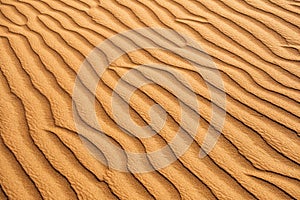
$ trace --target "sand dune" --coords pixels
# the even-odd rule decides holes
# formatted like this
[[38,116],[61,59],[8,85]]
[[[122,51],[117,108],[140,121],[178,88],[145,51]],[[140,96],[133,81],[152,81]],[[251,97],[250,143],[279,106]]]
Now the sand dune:
[[[0,137],[0,199],[300,199],[300,30],[300,2],[296,0],[238,1],[206,0],[134,0],[1,0],[0,7]],[[163,49],[142,49],[124,54],[109,65],[100,78],[96,91],[95,111],[102,130],[98,130],[88,120],[92,114],[79,111],[86,105],[76,105],[74,114],[72,100],[76,78],[84,61],[95,47],[118,33],[145,27],[170,29],[194,39],[211,58],[220,73],[226,95],[226,108],[220,101],[212,102],[210,88],[223,91],[201,76],[189,62],[181,57]],[[90,138],[97,138],[97,131],[101,133],[124,152],[149,153],[166,146],[180,130],[190,137],[191,122],[181,123],[181,116],[185,113],[198,121],[197,133],[186,152],[168,166],[143,173],[136,173],[126,153],[114,154],[117,160],[125,159],[124,167],[128,172],[118,170],[110,166],[112,157]],[[117,122],[129,118],[142,127],[148,125],[155,134],[152,138],[133,137],[135,129],[125,123],[121,125]],[[199,152],[203,151],[202,145],[209,127],[219,136],[216,144],[206,157],[199,159]],[[217,115],[226,112],[224,126],[219,128],[211,124],[214,108]],[[171,38],[156,33],[146,40],[156,44],[160,38],[171,41],[180,35]],[[87,97],[92,95],[88,85],[88,76],[81,83]],[[87,134],[80,133],[74,121],[76,114]],[[126,94],[140,83],[148,83],[134,91],[128,102]],[[119,52],[121,45],[110,43],[111,52]],[[148,166],[154,167],[159,164],[147,157]],[[114,114],[114,105],[120,105],[118,119]],[[177,152],[174,146],[168,149],[176,159]],[[200,105],[193,109],[192,98]],[[155,63],[166,67],[156,67],[148,63]],[[121,81],[122,85],[120,90],[115,89]],[[130,43],[140,42],[128,39]],[[130,71],[131,78],[125,76]],[[129,109],[129,117],[124,110]],[[112,104],[114,97],[117,103]]]

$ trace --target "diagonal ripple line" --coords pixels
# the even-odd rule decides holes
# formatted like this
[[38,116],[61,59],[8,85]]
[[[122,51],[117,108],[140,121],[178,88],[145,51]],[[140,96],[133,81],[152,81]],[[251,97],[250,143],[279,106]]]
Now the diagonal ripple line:
[[[95,96],[98,83],[106,69],[115,61],[123,55],[135,51],[145,49],[156,49],[168,51],[179,56],[189,62],[196,72],[200,74],[205,81],[211,84],[206,84],[210,94],[212,103],[217,103],[222,109],[218,108],[213,104],[210,124],[200,150],[199,158],[204,158],[213,148],[216,144],[225,122],[226,110],[226,95],[221,74],[209,55],[205,53],[197,42],[191,38],[187,36],[170,29],[147,27],[125,31],[105,40],[92,50],[81,65],[76,78],[72,96],[72,101],[73,115],[77,132],[85,145],[89,149],[90,143],[86,143],[82,138],[87,138],[91,141],[102,151],[107,155],[108,163],[103,163],[112,169],[124,172],[139,173],[143,173],[161,169],[173,163],[186,152],[194,140],[198,130],[199,122],[199,117],[184,109],[184,105],[180,102],[181,114],[180,116],[181,120],[180,126],[175,136],[169,143],[156,151],[139,153],[130,152],[122,149],[110,141],[109,137],[104,134],[98,122],[95,106]],[[120,128],[128,130],[133,137],[144,138],[149,138],[156,134],[164,127],[167,116],[166,112],[162,107],[157,104],[151,107],[149,114],[151,121],[149,125],[142,127],[137,125],[131,118],[129,112],[129,104],[131,95],[139,88],[150,83],[146,82],[138,82],[131,88],[124,93],[120,79],[113,91],[111,104],[113,116]],[[197,97],[195,93],[189,93],[189,105],[196,110],[198,109]],[[126,79],[134,77],[133,70],[130,70],[120,78]],[[124,95],[126,102],[120,105],[116,100],[119,94]],[[82,119],[98,131],[93,133],[84,126]],[[158,84],[163,84],[163,75],[154,78]],[[178,93],[175,88],[171,88],[178,99],[182,99],[182,94]],[[136,66],[139,68],[146,68],[150,65],[154,67],[159,64],[147,64],[147,66],[143,65]],[[163,67],[175,73],[177,73],[169,67],[163,64]],[[117,45],[119,48],[113,48],[112,44]],[[88,88],[93,94],[86,92]],[[151,165],[148,159],[152,161]],[[189,47],[193,47],[192,51]],[[188,130],[187,133],[183,130]]]

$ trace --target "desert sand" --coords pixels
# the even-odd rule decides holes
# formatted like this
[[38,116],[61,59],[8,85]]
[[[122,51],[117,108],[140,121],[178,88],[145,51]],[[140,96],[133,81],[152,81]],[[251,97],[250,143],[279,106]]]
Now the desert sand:
[[[125,199],[300,199],[300,13],[300,2],[296,0],[231,0],[133,0],[1,0],[0,7],[0,171],[0,199]],[[220,106],[220,101],[212,102],[209,88],[215,86],[201,76],[192,64],[174,53],[163,49],[141,49],[124,54],[109,64],[99,79],[95,93],[96,98],[93,104],[101,130],[88,123],[91,112],[80,114],[85,104],[74,106],[72,101],[77,74],[86,58],[96,46],[119,33],[146,27],[170,29],[182,33],[196,41],[211,58],[219,72],[224,85],[223,91],[226,96],[226,106]],[[181,129],[188,136],[191,120],[181,124],[181,116],[185,113],[196,121],[196,134],[185,152],[176,158],[176,147],[169,149],[175,161],[161,168],[154,167],[160,165],[149,157],[146,164],[156,169],[143,172],[137,170],[138,163],[127,161],[126,152],[145,154],[167,146]],[[217,116],[226,112],[223,126],[214,130],[219,136],[216,143],[206,157],[200,158],[199,154],[213,118],[213,108]],[[109,157],[108,152],[100,148],[102,140],[97,140],[97,130],[123,152]],[[138,126],[148,126],[155,134],[150,138],[133,137],[135,129],[125,123],[129,118]],[[112,159],[119,160],[126,171],[119,170],[110,165]],[[75,123],[75,116],[82,122],[85,132],[81,133]],[[139,83],[146,83],[133,92],[129,98],[126,94]],[[119,44],[110,44],[111,51],[117,51]],[[151,66],[136,67],[155,62],[159,67]],[[194,108],[190,106],[193,99],[199,107]],[[171,41],[176,37],[160,36]],[[90,78],[84,77],[81,88]],[[120,81],[124,85],[119,89],[115,89]],[[85,96],[91,95],[93,91],[86,90]],[[150,44],[159,41],[150,37]],[[114,114],[115,104],[119,114]],[[132,76],[126,78],[128,71]]]

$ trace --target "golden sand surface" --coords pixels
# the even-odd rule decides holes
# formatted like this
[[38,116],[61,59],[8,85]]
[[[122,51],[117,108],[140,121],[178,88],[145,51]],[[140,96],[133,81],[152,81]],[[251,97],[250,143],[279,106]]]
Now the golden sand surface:
[[[300,199],[300,10],[300,0],[70,0],[0,0],[0,195],[0,199],[52,199],[56,200],[75,199],[194,199],[268,199]],[[74,110],[72,106],[72,99],[76,78],[82,64],[92,50],[108,38],[125,31],[147,27],[164,28],[183,33],[197,42],[212,59],[220,73],[226,95],[226,108],[219,107],[218,102],[212,103],[207,81],[183,58],[163,49],[141,49],[124,54],[110,64],[103,73],[97,85],[95,107],[101,131],[115,145],[125,152],[148,153],[164,147],[176,136],[177,132],[190,125],[180,123],[183,102],[188,104],[190,98],[187,94],[193,93],[199,107],[193,111],[186,105],[186,113],[199,116],[197,133],[189,147],[177,160],[164,167],[150,171],[135,173],[133,165],[127,166],[126,155],[121,155],[127,172],[110,167],[110,157],[88,138],[81,137],[74,121]],[[198,156],[212,118],[212,110],[215,105],[219,111],[226,111],[226,117],[216,144],[204,159]],[[137,125],[154,127],[156,134],[149,138],[134,137],[115,121],[130,119]],[[117,117],[113,113],[112,97],[116,92],[118,96],[117,104],[129,108],[129,114],[122,111]],[[148,82],[133,92],[128,104],[122,97],[137,81]],[[184,82],[168,72],[167,68],[184,77],[190,88],[184,90]],[[162,64],[167,67],[154,67],[135,68],[146,63]],[[165,111],[167,118],[151,117],[150,109],[158,117],[160,109]],[[87,127],[92,126],[85,121],[91,114],[86,112],[81,121]],[[155,125],[164,121],[163,128],[157,132]],[[124,89],[115,89],[121,79]],[[134,79],[123,78],[130,71]],[[149,159],[149,163],[155,167],[155,161]],[[119,45],[112,45],[111,50],[116,49]],[[152,107],[158,104],[157,110]]]

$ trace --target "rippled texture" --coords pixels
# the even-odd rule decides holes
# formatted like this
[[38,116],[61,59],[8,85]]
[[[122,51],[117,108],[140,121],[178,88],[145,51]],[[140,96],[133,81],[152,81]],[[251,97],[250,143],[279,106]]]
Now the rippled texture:
[[[278,199],[300,199],[300,117],[300,16],[300,4],[298,0],[233,1],[217,0],[136,0],[132,1],[118,0],[1,0],[0,7],[0,120],[0,199]],[[180,127],[179,119],[180,113],[178,101],[167,88],[157,84],[151,84],[144,86],[133,95],[129,104],[131,116],[138,125],[149,124],[148,108],[157,103],[168,113],[165,127],[151,139],[140,139],[131,137],[123,132],[117,125],[112,115],[111,106],[112,93],[118,80],[129,70],[136,70],[136,74],[142,79],[155,79],[155,73],[167,73],[160,69],[152,69],[152,73],[134,68],[138,65],[148,63],[158,63],[167,65],[186,77],[199,103],[200,128],[194,142],[180,159],[167,167],[153,172],[136,174],[119,172],[108,168],[91,154],[78,136],[74,123],[72,109],[72,94],[77,72],[85,58],[94,47],[107,38],[124,31],[142,27],[161,27],[175,30],[195,39],[213,59],[220,71],[224,82],[226,94],[226,121],[217,144],[207,157],[199,159],[199,151],[211,118],[211,108],[210,95],[204,81],[187,62],[169,52],[158,50],[141,50],[122,56],[107,69],[98,85],[96,107],[99,120],[104,132],[116,144],[127,151],[138,152],[152,151],[166,144]],[[100,158],[106,160],[106,155],[94,147]],[[130,81],[124,80],[124,84],[130,86]]]

